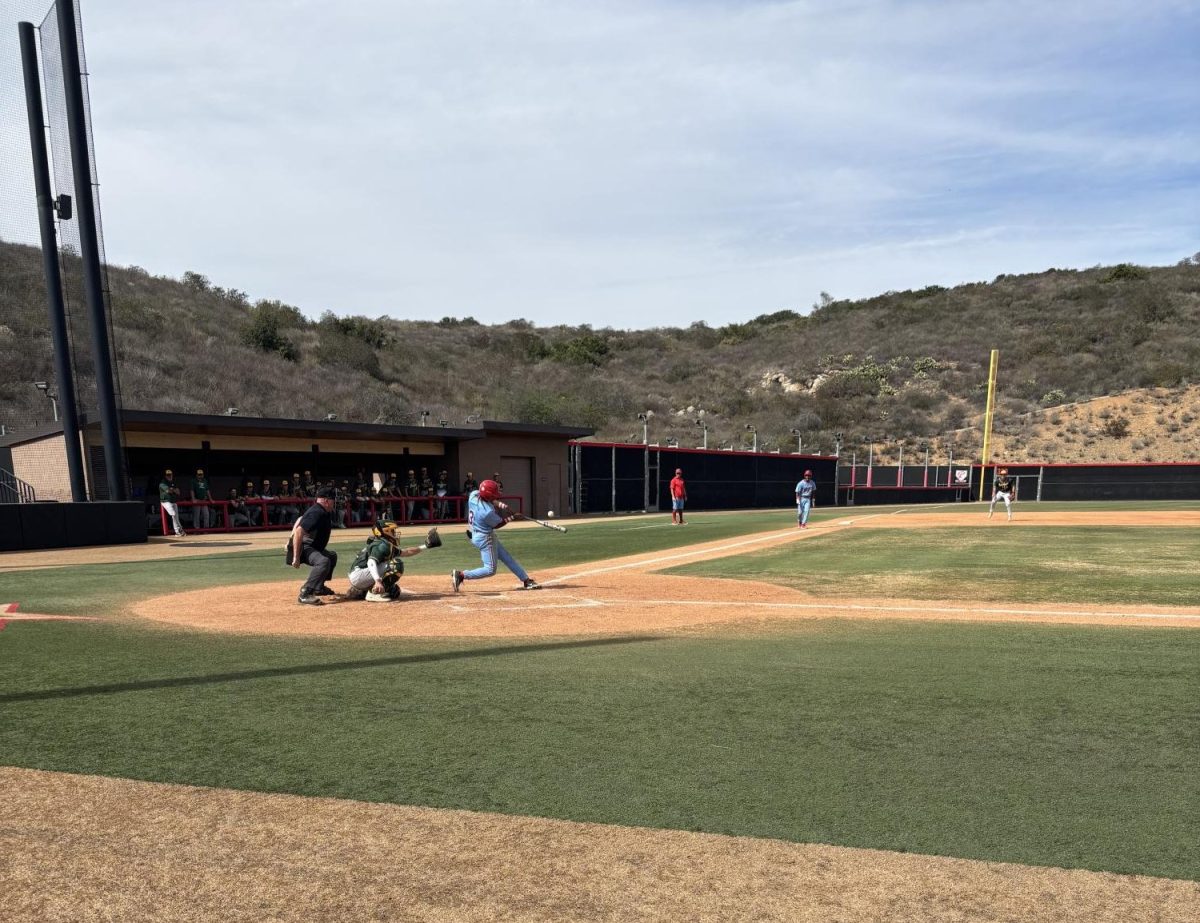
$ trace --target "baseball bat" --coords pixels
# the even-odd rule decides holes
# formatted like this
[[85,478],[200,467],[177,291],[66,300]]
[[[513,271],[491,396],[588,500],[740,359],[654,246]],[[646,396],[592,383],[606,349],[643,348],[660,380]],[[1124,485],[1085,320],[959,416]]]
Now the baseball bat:
[[526,516],[520,513],[514,513],[514,518],[523,520],[535,523],[540,526],[546,528],[562,533],[566,533],[568,531],[566,527],[558,524]]

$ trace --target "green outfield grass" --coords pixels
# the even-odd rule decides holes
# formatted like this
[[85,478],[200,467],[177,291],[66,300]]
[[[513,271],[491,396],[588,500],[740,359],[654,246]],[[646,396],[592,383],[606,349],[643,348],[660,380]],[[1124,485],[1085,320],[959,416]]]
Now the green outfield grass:
[[[532,642],[243,638],[114,622],[12,623],[0,633],[0,764],[153,780],[713,832],[1200,879],[1197,752],[1200,748],[1200,632],[1174,629],[822,620],[780,624],[767,634],[676,635]],[[104,613],[136,597],[181,589],[289,577],[275,556],[251,554],[180,558],[169,562],[0,572],[0,600],[20,599],[23,610]],[[661,525],[662,517],[579,524],[569,535],[514,530],[505,541],[533,569],[792,525],[792,513],[784,512],[697,516],[686,530]],[[903,566],[891,550],[840,544],[876,536],[847,530],[743,558],[828,575],[858,560],[840,579],[859,596],[869,574]],[[994,560],[1018,580],[1040,529],[948,529],[1000,542]],[[1175,560],[1182,529],[1122,534],[1124,554]],[[451,548],[413,558],[414,572],[439,572],[473,557],[466,541],[450,533]],[[915,532],[890,537],[916,560],[940,568],[963,536],[922,549]],[[1035,557],[1070,565],[1080,546],[1060,536]]]
[[1200,531],[1182,528],[1101,527],[1091,526],[1022,528],[1016,524],[1010,527],[955,527],[898,531],[891,529],[837,530],[823,536],[816,532],[800,546],[790,545],[671,569],[668,573],[765,581],[794,587],[819,596],[855,595],[948,600],[1109,604],[1200,605],[1200,587],[1196,575],[1200,553]]

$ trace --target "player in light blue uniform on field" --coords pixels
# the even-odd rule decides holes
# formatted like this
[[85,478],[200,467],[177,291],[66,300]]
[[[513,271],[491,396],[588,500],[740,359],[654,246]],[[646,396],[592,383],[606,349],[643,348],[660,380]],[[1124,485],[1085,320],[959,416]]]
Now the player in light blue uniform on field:
[[812,478],[811,470],[806,470],[802,480],[797,483],[795,491],[797,505],[798,527],[806,529],[810,511],[815,502],[815,492],[817,487]]
[[472,543],[481,553],[482,566],[469,571],[455,570],[451,573],[454,592],[458,592],[463,581],[483,579],[493,576],[497,571],[497,558],[521,580],[523,589],[541,589],[540,585],[529,576],[521,566],[507,551],[494,532],[512,520],[513,516],[508,506],[500,501],[500,489],[496,480],[488,479],[480,483],[478,490],[471,492],[468,501],[468,522]]

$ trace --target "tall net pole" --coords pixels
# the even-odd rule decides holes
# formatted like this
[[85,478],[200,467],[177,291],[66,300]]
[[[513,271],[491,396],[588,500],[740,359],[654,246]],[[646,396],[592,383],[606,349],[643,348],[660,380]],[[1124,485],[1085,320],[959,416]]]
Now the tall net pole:
[[57,20],[70,148],[74,182],[76,216],[81,246],[80,256],[84,291],[91,327],[91,344],[96,380],[96,398],[100,419],[109,500],[126,500],[123,456],[120,439],[120,420],[116,397],[115,377],[110,338],[106,334],[109,329],[93,183],[92,154],[89,142],[86,100],[82,81],[76,13],[74,0],[57,0]]
[[991,350],[986,409],[985,414],[979,490],[979,501],[984,500],[986,478],[984,476],[985,470],[990,461],[990,444],[993,421],[994,405],[999,353],[998,349]]

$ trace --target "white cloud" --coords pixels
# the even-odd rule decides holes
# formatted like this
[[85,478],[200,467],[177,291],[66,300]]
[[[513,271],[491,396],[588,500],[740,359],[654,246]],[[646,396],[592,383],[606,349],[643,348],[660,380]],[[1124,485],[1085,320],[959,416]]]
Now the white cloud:
[[1058,266],[1168,261],[1196,250],[1197,121],[1195,111],[1197,10],[1184,2],[861,2],[857,4],[712,2],[358,2],[334,8],[314,2],[127,1],[87,6],[85,14],[109,257],[175,275],[190,267],[259,297],[282,297],[315,314],[322,310],[434,318],[449,314],[622,326],[737,320],[785,307],[805,308],[822,288],[844,297]]

